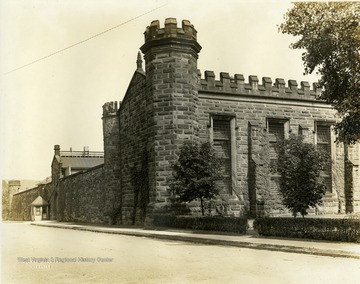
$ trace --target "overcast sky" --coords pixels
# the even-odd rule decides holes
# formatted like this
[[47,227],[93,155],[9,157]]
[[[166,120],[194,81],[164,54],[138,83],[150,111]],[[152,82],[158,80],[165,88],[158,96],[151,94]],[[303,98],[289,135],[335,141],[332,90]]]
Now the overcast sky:
[[[289,46],[296,38],[279,33],[277,27],[283,20],[283,15],[293,5],[288,1],[256,1],[204,0],[200,1],[158,0],[139,1],[97,0],[1,0],[0,62],[1,70],[0,124],[1,128],[0,179],[43,179],[50,175],[54,144],[59,144],[62,150],[82,150],[84,146],[89,146],[90,150],[103,150],[102,125],[102,105],[106,102],[122,99],[135,69],[137,52],[144,41],[143,33],[152,20],[159,19],[162,26],[166,17],[176,17],[180,25],[182,19],[189,19],[198,31],[198,41],[202,47],[197,64],[202,73],[206,70],[213,70],[219,80],[219,72],[244,74],[245,78],[252,74],[261,77],[292,79],[313,82],[317,80],[316,75],[304,77],[300,51],[291,50]],[[47,58],[12,72],[11,71],[96,35],[118,25],[119,27]],[[164,4],[166,5],[152,12],[144,14]]]

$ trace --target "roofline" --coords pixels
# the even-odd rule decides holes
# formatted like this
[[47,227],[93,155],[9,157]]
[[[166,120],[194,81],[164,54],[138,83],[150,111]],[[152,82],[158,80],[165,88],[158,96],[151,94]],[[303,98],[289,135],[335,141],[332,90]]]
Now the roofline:
[[60,151],[60,157],[84,157],[99,158],[103,158],[104,156],[104,152],[102,151]]
[[99,168],[101,168],[105,165],[103,164],[101,164],[94,167],[90,168],[89,168],[85,170],[80,171],[76,173],[66,176],[65,176],[60,179],[66,179],[70,178],[75,177],[78,175],[89,172],[95,170]]

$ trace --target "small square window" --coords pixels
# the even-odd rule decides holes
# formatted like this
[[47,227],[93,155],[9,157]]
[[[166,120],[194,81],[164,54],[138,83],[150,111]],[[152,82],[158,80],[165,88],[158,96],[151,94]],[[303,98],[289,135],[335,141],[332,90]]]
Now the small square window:
[[274,143],[279,141],[283,141],[284,139],[288,138],[289,128],[289,121],[288,119],[284,119],[268,118],[267,121],[267,130],[270,135],[269,136],[270,142]]

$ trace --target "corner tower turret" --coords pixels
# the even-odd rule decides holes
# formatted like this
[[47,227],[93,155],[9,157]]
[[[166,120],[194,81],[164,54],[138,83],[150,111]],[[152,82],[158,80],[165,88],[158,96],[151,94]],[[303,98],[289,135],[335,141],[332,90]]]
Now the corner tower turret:
[[171,172],[171,163],[177,159],[177,152],[185,139],[193,140],[198,138],[198,91],[199,81],[197,71],[197,60],[201,47],[196,39],[197,32],[192,24],[188,20],[183,20],[181,27],[177,27],[177,21],[173,18],[166,18],[164,27],[160,28],[159,20],[154,21],[145,29],[145,43],[140,49],[144,53],[147,97],[149,107],[150,129],[153,134],[150,143],[152,149],[150,155],[153,162],[150,171],[150,190],[154,190],[150,202],[156,204],[167,203],[167,195],[166,191]]
[[187,20],[182,20],[182,27],[177,27],[177,20],[174,18],[168,18],[165,20],[165,24],[164,28],[160,28],[160,24],[158,20],[152,21],[151,25],[147,27],[144,33],[145,37],[145,44],[140,48],[145,55],[146,60],[146,54],[154,47],[158,47],[162,46],[163,48],[166,46],[170,47],[169,44],[173,44],[170,48],[177,48],[182,47],[181,50],[187,52],[192,51],[194,56],[197,60],[197,54],[200,52],[201,48],[197,41],[197,32],[192,24]]
[[105,166],[116,164],[118,160],[119,154],[119,117],[118,112],[120,104],[116,101],[111,101],[113,102],[108,102],[103,105],[103,114],[102,118],[103,122],[103,131],[104,153],[104,162]]
[[121,222],[121,213],[116,214],[119,210],[121,202],[120,174],[120,127],[119,114],[120,102],[114,101],[103,104],[103,114],[102,118],[103,124],[103,134],[104,156],[104,177],[103,190],[105,194],[104,201],[104,210],[105,218],[109,218],[109,223]]

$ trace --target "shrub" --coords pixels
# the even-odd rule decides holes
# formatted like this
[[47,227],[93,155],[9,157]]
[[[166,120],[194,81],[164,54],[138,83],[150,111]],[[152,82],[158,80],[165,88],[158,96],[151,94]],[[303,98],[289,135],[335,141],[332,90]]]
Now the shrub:
[[322,240],[356,242],[360,242],[360,219],[356,219],[312,218],[301,219],[289,218],[279,218],[269,217],[267,218],[258,218],[255,222],[256,229],[258,230],[259,235],[268,236],[272,236],[292,238],[304,238]]
[[247,219],[243,217],[201,217],[183,216],[179,216],[164,214],[155,214],[154,217],[153,225],[159,227],[166,227],[182,229],[201,230],[209,231],[228,232],[236,233],[241,234],[246,234],[247,226]]
[[161,207],[156,209],[155,214],[166,215],[175,215],[173,216],[180,215],[190,215],[191,213],[190,209],[189,209],[185,203],[172,202],[169,204],[167,204]]

